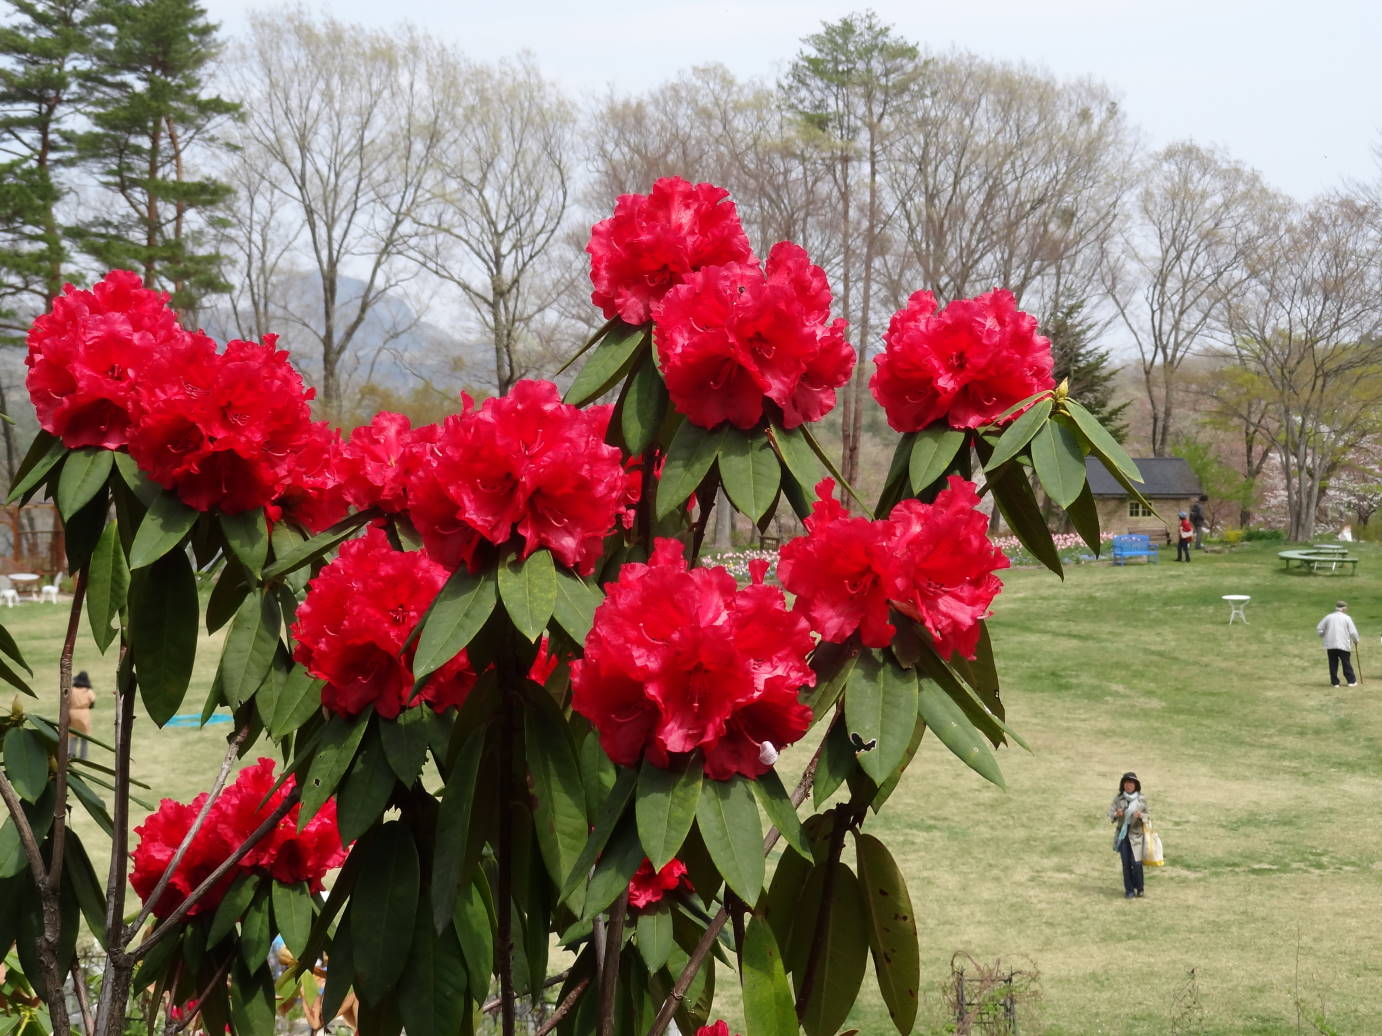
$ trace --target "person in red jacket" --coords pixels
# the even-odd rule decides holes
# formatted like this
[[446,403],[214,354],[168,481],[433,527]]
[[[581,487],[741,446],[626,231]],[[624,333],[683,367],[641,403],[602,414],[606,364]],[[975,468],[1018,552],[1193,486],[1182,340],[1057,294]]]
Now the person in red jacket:
[[1190,546],[1194,536],[1194,530],[1186,512],[1179,512],[1179,520],[1177,550],[1176,561],[1191,562]]

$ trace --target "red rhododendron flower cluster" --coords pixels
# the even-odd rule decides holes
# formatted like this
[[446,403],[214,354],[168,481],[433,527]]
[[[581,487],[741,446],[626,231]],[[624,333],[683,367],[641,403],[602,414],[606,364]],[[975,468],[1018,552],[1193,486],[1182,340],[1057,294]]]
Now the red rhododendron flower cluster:
[[757,582],[741,590],[725,568],[688,568],[679,542],[658,539],[650,563],[625,565],[599,608],[581,660],[572,663],[573,707],[592,722],[610,759],[630,767],[643,758],[667,767],[672,756],[702,750],[706,776],[725,780],[736,773],[755,778],[768,769],[779,747],[797,741],[808,728],[812,713],[799,699],[799,690],[814,683],[814,674],[805,661],[814,644],[805,620],[788,612],[781,591]]
[[753,261],[751,247],[726,190],[708,183],[693,185],[677,176],[657,180],[647,195],[628,194],[618,197],[613,216],[594,225],[587,250],[591,257],[592,301],[610,318],[618,316],[631,325],[649,321],[654,303],[692,272],[706,266]]
[[674,858],[662,868],[655,872],[649,859],[645,858],[632,876],[629,886],[629,905],[636,909],[644,909],[661,901],[667,893],[680,887],[687,889],[692,889],[685,864]]
[[411,667],[415,646],[403,647],[448,576],[445,570],[424,551],[395,551],[382,530],[373,527],[362,538],[345,543],[338,556],[311,581],[291,632],[297,644],[293,655],[313,676],[327,681],[322,691],[322,704],[332,713],[349,719],[372,706],[381,717],[393,720],[408,705],[423,701],[439,712],[462,703],[476,680],[464,651],[431,676],[413,702],[414,675]]
[[1050,341],[1038,333],[1035,318],[1017,308],[1015,297],[1006,289],[997,289],[976,298],[953,301],[938,314],[935,298],[924,290],[912,295],[906,307],[895,314],[884,337],[886,351],[875,358],[877,367],[870,384],[875,398],[884,407],[892,429],[912,433],[944,419],[953,428],[974,428],[995,422],[1011,407],[1037,392],[1054,388]]
[[619,450],[603,441],[610,417],[610,407],[578,408],[562,403],[557,388],[547,381],[519,381],[505,397],[490,398],[476,411],[466,396],[464,413],[446,418],[434,441],[417,447],[406,487],[408,510],[431,555],[450,569],[470,563],[480,542],[503,544],[516,533],[524,539],[523,558],[544,546],[566,567],[589,575],[602,551],[604,539],[617,525],[631,482]]
[[974,658],[982,620],[1003,584],[993,573],[1011,564],[987,536],[987,516],[977,509],[978,499],[973,484],[953,475],[932,505],[909,499],[898,504],[887,519],[875,521],[850,516],[833,497],[834,482],[826,478],[817,487],[818,499],[807,522],[808,534],[783,545],[778,566],[779,579],[797,598],[794,609],[804,614],[823,639],[839,643],[858,630],[865,647],[888,646],[897,630],[888,620],[891,607],[924,625],[944,658],[958,651],[965,657]]
[[731,1034],[727,1022],[718,1019],[715,1023],[698,1028],[696,1032],[696,1036],[737,1036],[737,1034]]
[[42,427],[70,446],[124,447],[149,476],[196,509],[236,513],[267,505],[290,490],[307,521],[315,523],[338,508],[309,506],[307,498],[330,483],[331,434],[312,424],[308,404],[313,396],[270,335],[261,343],[232,341],[219,353],[210,337],[180,328],[164,294],[144,289],[136,273],[115,270],[88,292],[69,287],[30,330],[27,384]]
[[[167,917],[278,808],[295,785],[291,777],[270,796],[274,781],[274,761],[266,757],[241,772],[215,801],[153,911],[157,917]],[[337,829],[335,801],[329,799],[301,830],[297,830],[298,806],[294,806],[209,892],[189,909],[189,915],[213,912],[230,885],[241,873],[258,872],[286,885],[306,882],[313,893],[321,891],[324,874],[342,863],[346,855]],[[205,792],[188,804],[167,799],[134,830],[140,839],[133,852],[130,883],[142,900],[148,899],[209,796]]]
[[425,425],[414,429],[407,416],[382,410],[374,416],[369,424],[356,428],[342,447],[337,474],[349,503],[360,509],[376,507],[390,514],[404,512],[407,507],[406,487],[419,458],[427,446],[436,442],[439,432],[436,425]]
[[835,389],[849,380],[856,358],[844,336],[845,320],[830,321],[831,294],[824,272],[810,262],[803,248],[783,241],[772,248],[764,267],[743,263],[711,267],[689,275],[654,308],[654,338],[670,398],[676,408],[701,427],[712,428],[727,420],[745,430],[761,420],[767,399],[781,408],[783,425],[788,428],[820,419],[835,406]]

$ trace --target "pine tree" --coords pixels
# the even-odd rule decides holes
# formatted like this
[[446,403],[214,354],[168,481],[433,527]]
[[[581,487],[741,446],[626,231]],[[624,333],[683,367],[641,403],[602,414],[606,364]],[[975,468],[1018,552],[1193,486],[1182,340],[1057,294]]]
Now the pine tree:
[[98,28],[87,112],[92,127],[78,138],[79,152],[102,183],[118,198],[114,210],[74,231],[74,239],[101,267],[136,268],[147,283],[171,291],[174,306],[187,315],[204,296],[227,289],[221,273],[222,259],[204,243],[215,208],[231,194],[231,187],[213,178],[195,175],[198,149],[220,146],[213,133],[219,123],[238,112],[238,105],[208,92],[213,63],[218,56],[217,27],[196,0],[97,0],[93,18]]
[[0,28],[0,336],[6,342],[22,341],[23,328],[63,287],[69,259],[58,212],[65,196],[64,171],[73,161],[71,135],[79,80],[91,42],[88,20],[91,0],[8,0],[16,16]]
[[1082,299],[1058,299],[1053,306],[1051,315],[1042,325],[1042,332],[1051,340],[1053,357],[1053,375],[1057,384],[1068,379],[1070,396],[1082,403],[1120,442],[1125,439],[1128,431],[1123,416],[1130,405],[1128,401],[1114,404],[1115,384],[1118,368],[1112,364],[1110,350],[1098,348],[1091,340],[1095,332],[1095,323],[1084,315],[1086,301]]

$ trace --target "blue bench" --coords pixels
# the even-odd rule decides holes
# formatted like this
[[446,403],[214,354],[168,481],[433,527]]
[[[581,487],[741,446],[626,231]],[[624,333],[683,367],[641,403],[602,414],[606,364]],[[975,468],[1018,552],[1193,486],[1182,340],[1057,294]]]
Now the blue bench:
[[1111,559],[1113,564],[1118,565],[1125,564],[1129,558],[1144,557],[1151,563],[1159,563],[1159,552],[1150,542],[1147,534],[1125,534],[1113,536],[1111,543]]

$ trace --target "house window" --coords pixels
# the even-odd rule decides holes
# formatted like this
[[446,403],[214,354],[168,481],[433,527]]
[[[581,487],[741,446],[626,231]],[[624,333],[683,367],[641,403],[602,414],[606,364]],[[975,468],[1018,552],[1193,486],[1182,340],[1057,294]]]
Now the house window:
[[1132,518],[1149,517],[1153,516],[1153,511],[1149,506],[1142,502],[1137,500],[1130,500],[1128,508],[1128,516]]

